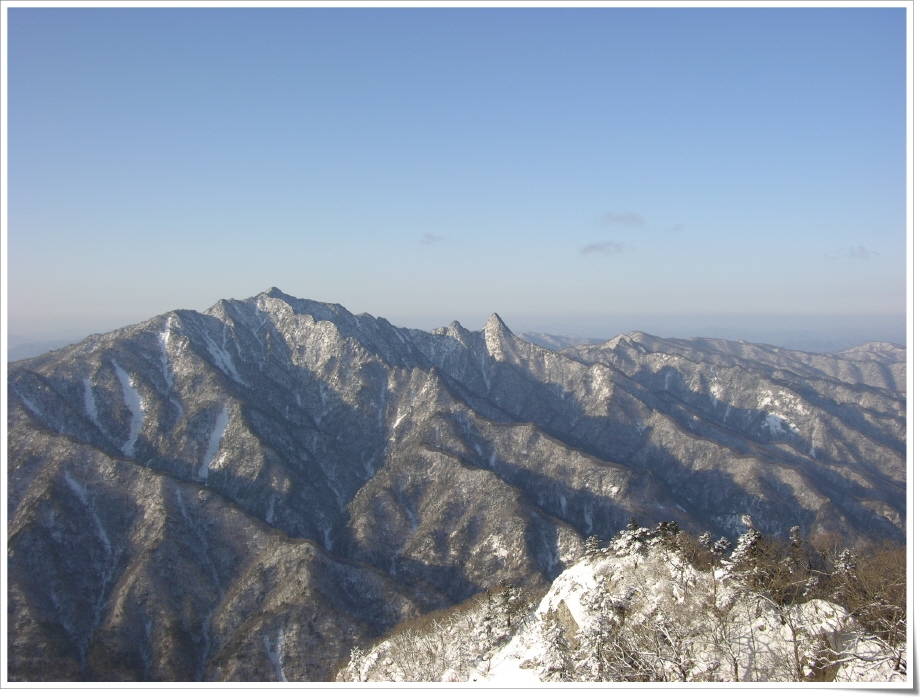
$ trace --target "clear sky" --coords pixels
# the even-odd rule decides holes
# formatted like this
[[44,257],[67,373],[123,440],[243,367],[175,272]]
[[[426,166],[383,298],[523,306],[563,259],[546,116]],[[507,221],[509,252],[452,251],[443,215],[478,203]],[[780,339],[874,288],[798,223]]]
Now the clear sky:
[[514,330],[602,336],[683,321],[689,333],[725,322],[812,326],[822,318],[842,326],[906,316],[906,29],[904,8],[516,8],[439,8],[142,9],[10,8],[8,16],[8,313],[10,334],[84,334],[111,329],[178,308],[205,309],[220,298],[247,298],[275,285],[291,295],[327,301],[425,330],[457,320],[474,329],[497,311]]

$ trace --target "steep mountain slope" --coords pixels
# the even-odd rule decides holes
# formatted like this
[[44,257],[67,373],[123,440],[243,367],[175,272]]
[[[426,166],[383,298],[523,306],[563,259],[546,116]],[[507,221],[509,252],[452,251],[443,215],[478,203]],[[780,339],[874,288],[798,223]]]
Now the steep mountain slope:
[[9,367],[9,502],[10,678],[14,679],[324,679],[350,648],[403,619],[463,600],[504,580],[531,588],[551,580],[579,555],[585,535],[611,536],[632,517],[647,523],[671,517],[685,526],[732,534],[742,529],[741,516],[752,515],[761,529],[778,532],[796,523],[808,532],[903,538],[906,507],[904,370],[896,347],[881,344],[828,357],[707,339],[681,342],[634,334],[596,345],[550,351],[517,338],[496,315],[475,333],[455,323],[431,333],[394,327],[382,318],[352,314],[340,306],[296,299],[273,289],[245,301],[221,301],[206,312],[176,311]]

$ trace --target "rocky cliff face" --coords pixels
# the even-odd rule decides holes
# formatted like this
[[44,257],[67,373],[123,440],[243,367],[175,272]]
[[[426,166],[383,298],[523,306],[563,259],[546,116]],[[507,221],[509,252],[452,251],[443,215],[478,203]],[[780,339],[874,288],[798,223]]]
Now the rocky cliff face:
[[274,289],[245,301],[222,301],[204,313],[177,311],[9,367],[9,675],[11,680],[326,680],[352,647],[406,618],[455,603],[504,580],[531,587],[550,581],[579,556],[585,535],[612,536],[632,517],[645,524],[673,518],[686,527],[737,535],[747,514],[767,533],[798,525],[811,534],[904,536],[906,505],[905,357],[903,349],[879,343],[829,356],[733,342],[664,340],[638,333],[555,353],[517,338],[496,315],[475,333],[455,324],[430,333],[394,327],[384,319],[352,314],[340,306],[295,299]]

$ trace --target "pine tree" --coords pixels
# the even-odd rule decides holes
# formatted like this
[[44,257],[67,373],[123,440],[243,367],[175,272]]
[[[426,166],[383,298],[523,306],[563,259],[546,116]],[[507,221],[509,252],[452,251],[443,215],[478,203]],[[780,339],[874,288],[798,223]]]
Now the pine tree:
[[543,667],[543,672],[547,679],[555,681],[570,681],[573,672],[572,657],[570,650],[570,645],[565,633],[565,629],[554,614],[547,614],[543,621],[542,627],[544,639],[548,645],[545,655],[546,661]]
[[586,557],[591,557],[599,553],[600,549],[600,540],[596,535],[592,535],[587,538],[584,548]]

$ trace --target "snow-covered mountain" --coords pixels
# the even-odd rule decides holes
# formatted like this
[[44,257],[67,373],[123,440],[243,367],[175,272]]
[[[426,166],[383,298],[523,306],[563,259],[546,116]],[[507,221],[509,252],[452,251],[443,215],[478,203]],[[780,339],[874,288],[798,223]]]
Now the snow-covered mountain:
[[550,351],[516,337],[495,314],[479,332],[454,324],[431,332],[395,327],[382,318],[352,314],[339,305],[296,299],[273,288],[251,299],[221,301],[206,312],[178,311],[9,366],[9,674],[11,679],[327,680],[350,651],[402,621],[464,601],[504,581],[527,590],[544,586],[580,557],[587,535],[614,536],[633,517],[646,526],[671,518],[686,528],[737,536],[749,515],[763,532],[778,534],[796,524],[811,536],[904,538],[906,510],[905,369],[903,348],[881,343],[829,356],[719,340],[668,341],[635,332],[601,344]]

